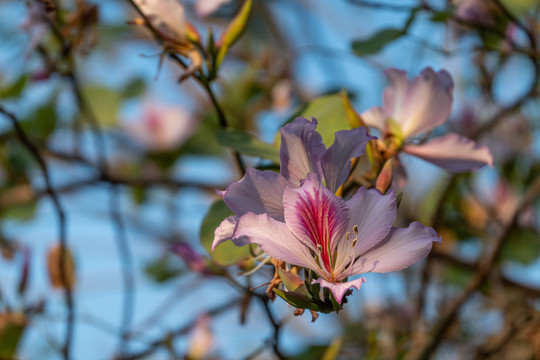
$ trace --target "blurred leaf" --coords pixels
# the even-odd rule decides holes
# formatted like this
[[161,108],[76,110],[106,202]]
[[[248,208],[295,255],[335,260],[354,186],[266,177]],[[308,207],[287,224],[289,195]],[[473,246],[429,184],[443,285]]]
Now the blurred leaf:
[[445,265],[442,277],[445,282],[460,288],[465,287],[470,281],[471,277],[474,273],[470,270],[456,265],[450,264],[446,266]]
[[174,264],[171,260],[171,256],[167,254],[160,257],[155,260],[150,262],[144,267],[144,271],[147,276],[151,279],[157,283],[163,283],[169,280],[177,277],[182,273],[182,269]]
[[0,86],[0,98],[4,99],[6,98],[15,97],[21,94],[27,82],[28,78],[29,77],[25,74],[20,77],[15,81],[12,83],[5,86],[4,85]]
[[538,5],[538,0],[501,0],[501,3],[509,10],[517,16],[518,16],[527,11]]
[[295,356],[289,357],[288,358],[292,360],[304,360],[321,359],[327,348],[326,346],[315,345],[308,348],[301,354]]
[[239,39],[243,32],[246,26],[248,20],[252,5],[253,0],[245,0],[239,12],[231,22],[222,34],[218,41],[217,46],[219,48],[216,61],[216,67],[219,68],[230,47]]
[[214,252],[211,250],[214,237],[214,232],[224,219],[233,214],[231,210],[228,209],[223,200],[218,200],[212,205],[204,219],[202,224],[200,233],[201,243],[214,260],[214,261],[220,265],[225,266],[231,265],[251,255],[250,254],[249,246],[238,247],[230,241],[225,241],[216,248]]
[[15,205],[10,206],[4,209],[2,209],[1,214],[2,218],[15,220],[22,221],[30,221],[35,217],[37,208],[37,201],[32,201],[26,203]]
[[17,347],[25,329],[26,323],[27,323],[25,315],[21,313],[2,313],[0,316],[0,359],[15,359],[16,358]]
[[55,106],[53,102],[50,102],[45,105],[37,109],[28,117],[21,121],[21,124],[27,135],[40,138],[47,138],[55,129],[57,121],[57,115]]
[[278,164],[280,160],[279,153],[279,148],[259,140],[251,135],[243,132],[231,129],[219,129],[216,134],[217,139],[220,144],[224,146],[229,147],[239,152],[244,155],[259,157],[271,160]]
[[216,132],[219,128],[217,118],[214,114],[208,113],[201,120],[201,122],[195,132],[186,142],[181,149],[181,153],[186,153],[198,155],[218,155],[223,153],[224,149],[218,142],[215,135]]
[[[56,243],[50,249],[47,256],[47,266],[50,283],[55,288],[59,289],[67,287],[73,289],[76,281],[75,266],[75,262],[71,252],[68,248],[64,249],[63,265],[64,273],[61,272],[62,249],[60,244]],[[62,278],[64,274],[65,278]]]
[[321,358],[321,360],[333,360],[337,359],[343,343],[343,339],[340,337],[335,337],[324,353]]
[[516,228],[510,235],[501,252],[501,259],[504,261],[515,261],[527,265],[533,263],[540,255],[540,234],[535,228]]
[[[333,143],[336,131],[350,128],[349,122],[340,94],[336,94],[326,95],[313,100],[299,112],[295,115],[299,117],[304,117],[311,120],[312,117],[316,118],[318,122],[317,131],[321,134],[324,144],[328,147]],[[278,131],[275,138],[276,147],[279,147],[282,140]]]
[[146,83],[144,79],[140,78],[134,78],[123,88],[121,96],[125,99],[127,99],[140,96],[140,95],[145,94],[144,93],[146,89]]
[[414,21],[417,13],[422,9],[419,8],[413,8],[402,29],[394,28],[395,27],[383,29],[372,35],[370,38],[357,40],[353,41],[352,48],[355,53],[359,55],[369,55],[377,53],[390,43],[395,40],[407,34],[410,27]]
[[355,53],[359,55],[368,55],[377,53],[390,43],[406,34],[402,29],[392,28],[386,28],[376,33],[369,38],[358,40],[353,41],[352,48]]
[[104,86],[98,85],[90,85],[82,88],[83,96],[87,101],[89,106],[96,116],[99,123],[103,126],[107,127],[114,126],[117,122],[117,117],[119,109],[123,99],[123,94],[120,92]]
[[447,21],[453,17],[454,13],[453,11],[445,11],[441,12],[435,12],[432,16],[431,14],[430,20],[434,22],[443,22],[443,23]]

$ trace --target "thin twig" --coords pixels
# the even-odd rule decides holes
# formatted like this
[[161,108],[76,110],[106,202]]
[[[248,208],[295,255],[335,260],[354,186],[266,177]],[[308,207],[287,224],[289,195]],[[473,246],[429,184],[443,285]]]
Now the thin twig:
[[30,140],[14,114],[10,113],[0,105],[0,112],[10,119],[16,135],[19,140],[31,154],[38,164],[43,174],[45,182],[46,190],[52,201],[58,220],[60,252],[60,276],[61,280],[64,285],[64,300],[66,304],[67,310],[66,330],[64,343],[62,347],[62,354],[65,360],[71,359],[71,348],[74,331],[74,321],[75,313],[74,309],[75,305],[71,287],[68,283],[66,271],[67,241],[66,216],[64,209],[54,188],[51,181],[49,169],[39,150]]
[[538,177],[534,183],[528,190],[519,205],[515,210],[513,214],[512,219],[502,231],[496,240],[492,250],[479,265],[476,273],[465,289],[463,293],[452,301],[447,310],[432,332],[431,338],[418,355],[411,351],[406,358],[413,358],[419,360],[425,360],[429,359],[443,339],[447,331],[457,316],[460,309],[470,298],[483,283],[493,269],[503,247],[510,235],[517,225],[520,214],[525,209],[535,200],[540,193],[540,177]]

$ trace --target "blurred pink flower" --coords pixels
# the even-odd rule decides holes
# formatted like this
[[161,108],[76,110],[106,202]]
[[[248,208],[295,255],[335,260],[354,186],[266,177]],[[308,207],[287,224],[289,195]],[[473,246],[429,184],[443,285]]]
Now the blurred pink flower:
[[178,243],[171,246],[170,250],[179,257],[181,258],[189,270],[195,273],[206,275],[212,274],[206,263],[205,258],[195,251],[189,244],[185,243]]
[[164,40],[174,44],[183,44],[187,42],[186,35],[185,36],[186,28],[185,13],[183,5],[177,0],[134,0],[134,2],[151,23],[154,28]]
[[203,314],[199,316],[191,333],[186,359],[197,360],[208,359],[214,341],[213,340],[214,337],[210,326],[211,318],[208,314]]
[[201,17],[205,17],[213,13],[223,5],[227,3],[231,2],[231,0],[197,0],[195,3],[195,10],[198,16]]
[[392,139],[397,142],[398,150],[421,158],[451,172],[461,172],[479,169],[485,165],[492,166],[493,162],[492,156],[488,148],[458,134],[452,133],[437,137],[424,144],[415,144],[412,140],[415,136],[430,131],[444,123],[450,117],[453,98],[453,81],[449,73],[444,70],[435,73],[429,66],[417,77],[409,82],[406,72],[389,68],[385,72],[392,84],[384,89],[384,103],[382,107],[373,107],[361,115],[366,125],[377,128],[383,132],[383,139]]
[[174,150],[184,142],[194,131],[197,126],[196,119],[185,109],[179,106],[164,105],[151,102],[147,102],[143,107],[142,115],[134,122],[125,125],[124,128],[138,143],[151,152],[160,152]]
[[359,289],[365,278],[344,282],[350,276],[368,272],[386,272],[400,270],[424,258],[429,252],[434,241],[440,241],[434,230],[414,222],[407,228],[392,228],[397,211],[395,194],[382,195],[378,190],[361,188],[352,198],[347,201],[333,194],[345,180],[350,170],[350,159],[361,155],[371,137],[364,128],[337,132],[334,144],[326,151],[320,135],[315,130],[316,123],[299,118],[282,128],[281,175],[270,171],[264,173],[251,168],[241,181],[230,184],[223,194],[226,205],[234,211],[236,216],[226,219],[216,231],[213,247],[230,238],[238,247],[255,242],[270,256],[288,263],[312,269],[320,278],[313,282],[329,289],[340,304],[348,289],[352,287]]

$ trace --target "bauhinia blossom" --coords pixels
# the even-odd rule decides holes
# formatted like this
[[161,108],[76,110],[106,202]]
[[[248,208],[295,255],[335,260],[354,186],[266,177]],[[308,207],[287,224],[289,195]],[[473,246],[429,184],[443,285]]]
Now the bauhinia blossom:
[[179,106],[159,104],[152,102],[148,102],[143,105],[143,109],[140,117],[135,121],[125,125],[126,131],[141,145],[146,149],[152,152],[160,152],[174,150],[183,143],[193,132],[197,125],[196,120],[187,110]]
[[479,169],[485,165],[493,166],[493,158],[488,148],[478,144],[468,138],[452,133],[437,137],[423,144],[416,144],[412,141],[415,136],[428,132],[443,124],[450,117],[453,98],[453,81],[449,73],[443,70],[436,73],[430,68],[425,68],[420,75],[411,81],[408,80],[406,72],[389,68],[385,72],[392,84],[384,89],[384,103],[382,107],[374,107],[360,115],[366,125],[379,129],[383,132],[383,140],[387,141],[391,139],[396,150],[416,156],[445,169],[451,172],[461,172]]
[[422,259],[429,253],[433,242],[441,242],[435,231],[416,222],[405,228],[393,228],[397,210],[394,193],[383,195],[377,190],[361,188],[350,200],[344,200],[334,194],[345,180],[350,170],[350,158],[361,156],[367,143],[372,137],[362,128],[337,132],[334,144],[326,151],[319,134],[315,130],[316,123],[300,118],[282,128],[281,165],[281,174],[250,169],[242,180],[231,184],[223,194],[225,202],[237,215],[226,219],[216,231],[213,247],[230,238],[238,247],[250,243],[258,244],[265,253],[276,259],[313,270],[319,278],[313,281],[330,290],[337,302],[341,304],[344,294],[352,287],[359,289],[365,278],[348,281],[348,277],[369,272],[385,272],[401,270]]

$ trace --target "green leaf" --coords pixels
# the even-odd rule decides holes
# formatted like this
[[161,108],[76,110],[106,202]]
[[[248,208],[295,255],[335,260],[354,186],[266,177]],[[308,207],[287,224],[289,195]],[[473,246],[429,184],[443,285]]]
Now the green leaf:
[[501,259],[504,261],[515,261],[527,265],[533,263],[540,255],[540,234],[535,228],[516,228],[510,235],[501,252]]
[[147,276],[157,283],[163,283],[169,280],[173,279],[177,277],[182,273],[182,269],[174,264],[171,260],[171,256],[167,254],[160,257],[155,260],[150,262],[145,266],[144,271]]
[[0,98],[4,99],[6,98],[15,97],[21,94],[26,84],[28,79],[28,75],[22,75],[14,82],[6,86],[2,85],[0,88]]
[[125,99],[127,99],[137,97],[141,95],[145,92],[146,88],[146,83],[144,79],[137,77],[139,78],[135,78],[128,82],[128,84],[123,88],[121,96]]
[[252,5],[253,0],[246,0],[242,6],[239,12],[226,29],[222,34],[217,44],[218,49],[219,48],[216,60],[216,68],[219,68],[220,65],[227,53],[229,48],[239,39],[243,32],[246,26],[248,20]]
[[99,123],[103,126],[108,127],[116,125],[118,112],[123,99],[123,94],[120,92],[104,86],[98,85],[90,85],[83,88],[83,95],[89,106],[96,116]]
[[0,359],[15,359],[16,357],[17,347],[26,327],[26,319],[23,313],[4,313],[0,315]]
[[52,103],[48,103],[42,107],[41,107],[36,110],[27,118],[22,121],[21,124],[26,133],[31,136],[41,138],[47,138],[55,129],[57,121],[57,115],[55,105]]
[[401,37],[406,34],[402,29],[392,28],[386,28],[376,33],[370,37],[365,39],[355,40],[352,44],[352,48],[355,53],[359,55],[369,55],[377,53],[383,49],[387,45],[393,41]]
[[431,21],[436,22],[440,22],[444,23],[453,17],[454,13],[453,11],[445,11],[443,12],[437,12],[433,14],[430,18]]
[[273,291],[279,296],[293,306],[300,309],[307,309],[315,311],[321,311],[319,307],[308,299],[308,298],[300,294],[292,292],[286,292],[280,289],[274,288]]
[[318,123],[317,131],[321,134],[324,144],[328,147],[333,143],[336,131],[350,128],[349,121],[340,94],[337,93],[320,97],[310,102],[306,108],[301,112],[299,116],[309,119],[313,117],[317,119]]
[[233,214],[231,210],[228,209],[223,200],[217,200],[211,207],[203,221],[200,233],[201,243],[214,260],[219,265],[226,266],[234,264],[250,255],[249,246],[238,247],[230,241],[226,241],[221,244],[212,252],[212,244],[214,237],[214,231],[224,219]]
[[219,129],[216,134],[218,142],[223,146],[229,147],[245,155],[264,158],[279,163],[280,159],[279,154],[279,148],[259,140],[251,135],[238,130],[228,129]]

